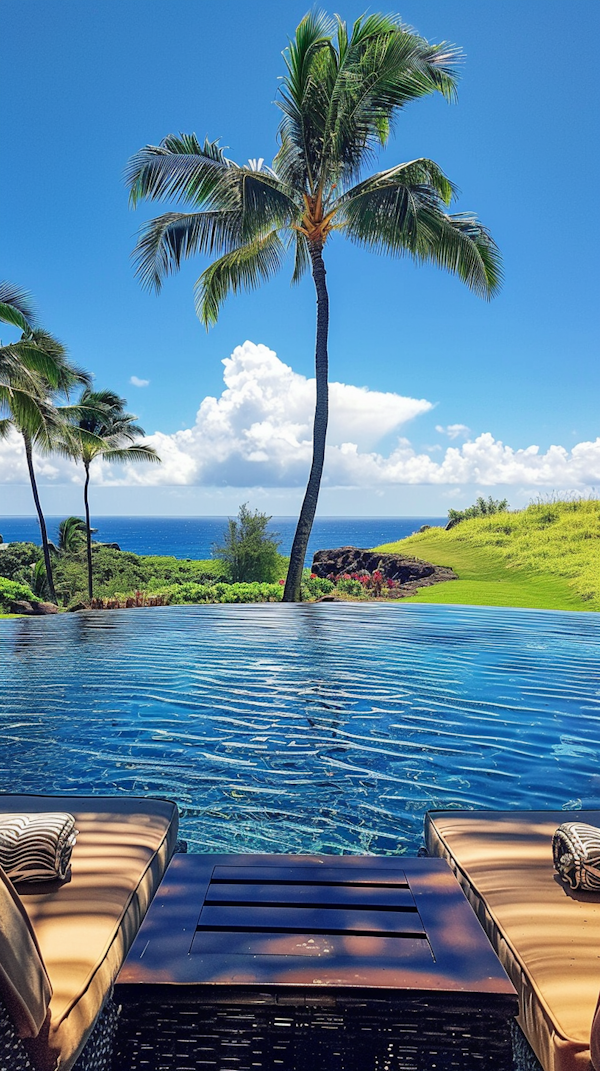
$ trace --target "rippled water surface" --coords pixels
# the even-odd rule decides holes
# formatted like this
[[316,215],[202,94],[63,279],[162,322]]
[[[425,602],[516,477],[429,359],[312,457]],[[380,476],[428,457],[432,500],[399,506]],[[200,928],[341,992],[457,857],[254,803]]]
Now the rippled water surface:
[[600,620],[596,615],[500,609],[398,605],[321,604],[302,606],[202,606],[75,614],[46,619],[17,619],[0,622],[0,729],[4,762],[0,775],[0,791],[146,793],[177,799],[182,812],[182,833],[195,851],[300,851],[397,853],[419,847],[424,810],[433,807],[600,807]]

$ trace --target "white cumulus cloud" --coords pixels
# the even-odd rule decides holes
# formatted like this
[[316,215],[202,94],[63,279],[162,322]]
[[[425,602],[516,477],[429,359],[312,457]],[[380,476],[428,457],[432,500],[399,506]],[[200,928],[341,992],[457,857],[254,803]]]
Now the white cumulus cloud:
[[[170,434],[158,431],[146,439],[162,457],[162,465],[115,465],[99,460],[94,463],[94,483],[106,486],[173,486],[297,488],[305,485],[310,464],[315,381],[297,373],[266,346],[245,342],[224,360],[224,389],[219,398],[207,397],[201,402],[193,427]],[[600,481],[600,440],[579,443],[570,449],[554,444],[543,453],[537,445],[514,449],[487,432],[461,445],[433,446],[417,451],[401,433],[408,422],[432,409],[431,402],[340,383],[330,384],[330,420],[324,482],[325,486],[384,492],[397,485],[436,485],[450,488],[470,484],[485,488],[513,485],[530,488],[571,489],[596,487]],[[0,483],[27,483],[27,472],[21,439],[15,433],[0,443]],[[82,469],[70,461],[54,457],[36,459],[39,480],[47,484],[82,483]],[[454,440],[469,435],[466,425],[454,424],[436,429]],[[396,432],[398,437],[390,453],[382,453],[376,448],[384,437]]]
[[456,423],[444,427],[441,425],[436,425],[435,429],[438,433],[447,435],[452,440],[459,438],[467,438],[470,434],[470,428],[464,424]]
[[149,380],[140,378],[135,375],[131,375],[129,382],[134,386],[140,388],[147,387],[150,382]]

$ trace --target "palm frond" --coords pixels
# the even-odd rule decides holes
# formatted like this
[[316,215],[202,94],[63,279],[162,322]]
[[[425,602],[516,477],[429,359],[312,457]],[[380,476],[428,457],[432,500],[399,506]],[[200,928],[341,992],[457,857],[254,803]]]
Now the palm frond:
[[279,131],[280,148],[273,165],[285,181],[295,187],[314,192],[319,178],[325,124],[329,97],[337,69],[337,56],[331,43],[336,23],[323,13],[311,12],[302,19],[284,55],[287,71],[280,88],[280,98],[277,103],[283,113]]
[[500,291],[503,279],[502,261],[499,250],[490,233],[474,215],[467,213],[448,215],[441,213],[432,220],[427,232],[420,238],[416,255],[420,260],[434,263],[458,276],[469,288],[487,300]]
[[410,255],[419,262],[433,262],[458,276],[472,289],[484,297],[491,297],[500,288],[502,276],[499,252],[488,231],[471,215],[448,215],[436,190],[428,184],[402,184],[382,180],[370,188],[366,185],[356,196],[349,198],[340,215],[345,234],[356,243],[392,255]]
[[146,444],[137,444],[128,447],[116,448],[104,450],[102,454],[103,459],[109,461],[132,462],[143,461],[160,463],[161,459],[155,450],[150,446]]
[[346,182],[354,179],[376,148],[386,142],[395,116],[408,102],[438,90],[450,98],[455,92],[457,76],[455,66],[460,53],[454,46],[430,44],[392,16],[373,15],[356,20],[349,43],[344,33],[341,46],[344,57],[331,97],[324,142],[323,175],[331,175]]
[[244,167],[228,175],[228,182],[235,197],[239,197],[239,202],[241,213],[241,239],[245,244],[265,234],[266,230],[290,225],[302,215],[302,198],[297,192],[295,200],[293,191],[284,185],[275,173],[265,170],[255,170],[249,167]]
[[273,276],[280,269],[285,253],[285,248],[275,229],[267,234],[226,254],[207,268],[197,281],[195,291],[196,310],[201,321],[207,328],[216,323],[221,305],[230,292],[236,293],[242,289],[252,290],[258,287],[261,282]]
[[213,199],[224,175],[233,164],[226,157],[216,141],[211,143],[207,138],[202,146],[194,134],[168,135],[158,146],[148,145],[135,154],[128,162],[125,173],[125,180],[130,192],[130,204],[134,207],[143,199],[155,200],[178,199],[199,206]]
[[133,254],[136,265],[136,272],[143,286],[158,292],[165,277],[178,269],[182,260],[199,253],[221,253],[228,250],[239,242],[241,235],[241,215],[238,209],[230,212],[222,211],[190,213],[166,213],[145,223],[140,230],[140,236]]
[[0,321],[4,322],[18,328],[24,332],[28,331],[35,316],[34,306],[30,294],[26,291],[5,280],[0,280]]
[[297,284],[309,268],[310,264],[310,257],[306,237],[301,233],[296,230],[293,240],[292,239],[295,249],[295,254],[294,269],[291,282]]
[[448,205],[458,194],[458,189],[434,161],[427,158],[418,158],[374,174],[352,187],[339,197],[336,203],[336,209],[341,209],[352,200],[365,194],[390,187],[428,186],[444,204]]

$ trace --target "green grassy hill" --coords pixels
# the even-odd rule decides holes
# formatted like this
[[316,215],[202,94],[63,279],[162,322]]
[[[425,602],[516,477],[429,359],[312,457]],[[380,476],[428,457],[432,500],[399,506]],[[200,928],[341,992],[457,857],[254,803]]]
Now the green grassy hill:
[[460,579],[423,589],[408,601],[434,603],[506,606],[569,610],[600,610],[600,501],[563,501],[535,504],[520,512],[505,512],[461,522],[449,531],[438,528],[375,548],[382,551],[402,553],[453,568]]

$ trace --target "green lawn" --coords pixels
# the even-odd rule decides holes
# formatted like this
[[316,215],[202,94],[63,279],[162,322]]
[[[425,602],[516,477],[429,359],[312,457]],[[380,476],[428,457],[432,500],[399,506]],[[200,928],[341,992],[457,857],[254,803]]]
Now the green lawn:
[[463,522],[447,532],[437,528],[375,549],[411,555],[441,565],[452,567],[460,579],[423,589],[406,601],[434,603],[505,606],[568,610],[600,611],[600,501],[538,503],[518,513],[507,512]]

